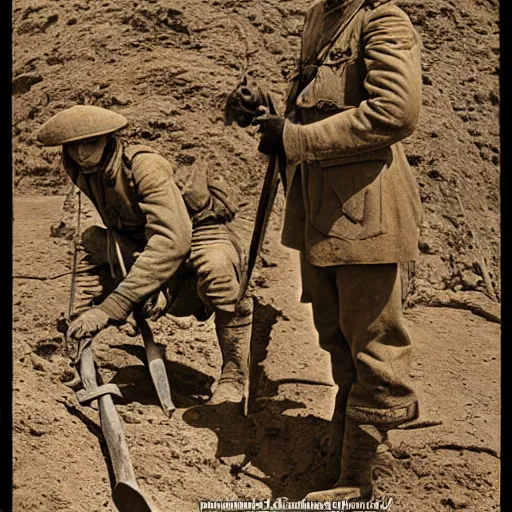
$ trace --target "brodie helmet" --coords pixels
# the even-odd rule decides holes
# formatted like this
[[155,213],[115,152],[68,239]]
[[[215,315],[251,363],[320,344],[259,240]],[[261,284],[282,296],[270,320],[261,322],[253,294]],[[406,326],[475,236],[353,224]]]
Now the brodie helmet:
[[49,146],[56,146],[80,140],[103,135],[117,131],[121,129],[127,125],[128,121],[123,115],[101,107],[89,105],[76,105],[58,113],[45,122],[41,127],[37,133],[37,139],[42,145]]

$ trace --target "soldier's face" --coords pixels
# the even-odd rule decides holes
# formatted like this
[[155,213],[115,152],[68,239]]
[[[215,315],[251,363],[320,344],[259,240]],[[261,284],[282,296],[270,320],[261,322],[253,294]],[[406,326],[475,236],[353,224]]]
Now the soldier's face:
[[107,136],[101,136],[82,140],[66,144],[66,150],[73,160],[81,167],[87,169],[95,168],[101,161],[107,141]]

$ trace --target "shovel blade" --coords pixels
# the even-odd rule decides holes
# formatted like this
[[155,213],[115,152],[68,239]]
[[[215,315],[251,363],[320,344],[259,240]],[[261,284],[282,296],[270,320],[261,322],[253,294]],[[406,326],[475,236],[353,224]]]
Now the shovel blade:
[[158,512],[156,508],[150,504],[138,489],[127,483],[123,482],[119,482],[115,487],[112,497],[115,505],[119,512]]
[[147,321],[140,311],[135,311],[134,317],[142,335],[145,347],[149,370],[150,374],[162,408],[166,416],[170,417],[176,408],[172,400],[170,386],[164,360],[159,347],[155,344],[153,334]]
[[158,359],[154,359],[149,362],[149,370],[162,408],[165,414],[170,417],[176,408],[172,400],[171,395],[170,387],[164,361],[159,358]]

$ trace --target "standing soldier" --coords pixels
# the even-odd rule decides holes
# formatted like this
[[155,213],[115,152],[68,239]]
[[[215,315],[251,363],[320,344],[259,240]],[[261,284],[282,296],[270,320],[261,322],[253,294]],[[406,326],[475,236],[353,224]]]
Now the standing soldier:
[[91,226],[82,235],[77,273],[78,295],[77,316],[69,325],[68,336],[78,339],[93,336],[109,325],[123,323],[135,308],[154,320],[166,313],[178,316],[193,315],[204,321],[214,312],[216,331],[223,358],[222,373],[210,403],[242,402],[247,388],[249,345],[252,321],[252,299],[246,298],[237,302],[244,263],[244,251],[240,237],[235,234],[235,214],[238,205],[226,183],[218,177],[208,178],[204,167],[191,174],[181,193],[174,181],[172,165],[149,146],[125,145],[115,133],[128,123],[125,117],[112,111],[94,106],[76,105],[55,115],[42,126],[37,135],[39,142],[48,146],[62,145],[63,165],[73,183],[88,196],[96,208],[106,228]]
[[400,141],[412,133],[418,121],[421,103],[420,40],[407,15],[391,1],[353,0],[321,0],[314,3],[306,15],[299,71],[288,96],[285,118],[265,113],[254,121],[260,125],[260,151],[286,158],[288,190],[282,240],[285,245],[300,251],[303,292],[302,301],[312,303],[313,316],[321,347],[330,353],[333,378],[338,387],[332,421],[331,449],[336,461],[339,477],[332,489],[310,493],[307,500],[372,499],[372,466],[379,444],[384,441],[388,430],[418,417],[418,402],[410,383],[411,343],[402,314],[402,289],[399,265],[418,258],[418,236],[422,213],[418,190]]

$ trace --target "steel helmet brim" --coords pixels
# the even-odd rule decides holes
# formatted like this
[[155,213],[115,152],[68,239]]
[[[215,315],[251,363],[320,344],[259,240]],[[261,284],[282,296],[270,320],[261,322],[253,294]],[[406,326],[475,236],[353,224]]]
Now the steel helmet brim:
[[44,123],[38,131],[36,137],[37,141],[45,146],[56,146],[100,136],[115,132],[123,128],[128,124],[128,120],[122,115],[104,108],[90,105],[76,105],[58,113]]

